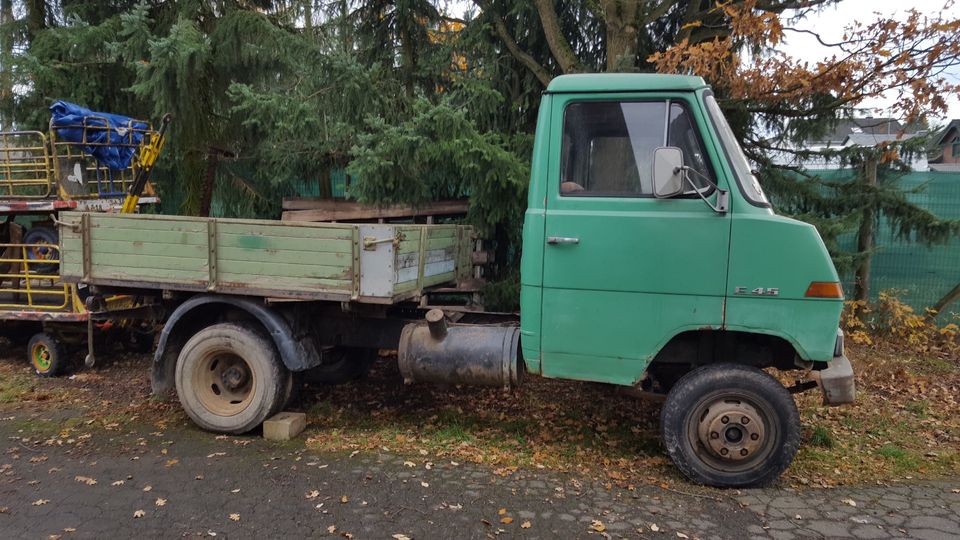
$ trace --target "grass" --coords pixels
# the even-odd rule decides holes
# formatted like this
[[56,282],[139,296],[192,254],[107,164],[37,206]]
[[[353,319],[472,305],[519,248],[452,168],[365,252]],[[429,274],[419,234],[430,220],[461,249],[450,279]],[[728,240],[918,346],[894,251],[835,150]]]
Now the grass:
[[797,397],[803,424],[807,426],[805,440],[792,467],[787,472],[790,479],[804,484],[829,485],[883,482],[907,479],[956,477],[960,472],[960,364],[943,359],[900,354],[888,349],[853,347],[848,351],[857,373],[858,401],[855,405],[836,408],[822,406],[815,392]]

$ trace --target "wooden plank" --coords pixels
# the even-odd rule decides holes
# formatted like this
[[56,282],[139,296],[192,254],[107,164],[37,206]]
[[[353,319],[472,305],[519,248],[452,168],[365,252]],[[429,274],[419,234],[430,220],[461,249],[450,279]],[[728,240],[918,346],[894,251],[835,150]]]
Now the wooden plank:
[[428,238],[432,239],[437,238],[452,238],[457,236],[457,226],[440,226],[425,227]]
[[[197,244],[165,243],[154,242],[101,240],[93,239],[93,252],[98,253],[106,253],[136,256],[146,255],[169,256],[192,258],[207,258],[206,246]],[[63,239],[64,250],[76,249],[80,243],[71,239]]]
[[457,239],[453,237],[446,237],[444,238],[432,238],[427,241],[426,249],[429,251],[432,250],[443,249],[450,250],[451,254],[456,251],[457,245]]
[[91,229],[91,238],[99,244],[100,241],[120,241],[124,242],[141,241],[147,241],[151,243],[166,244],[191,244],[205,247],[207,234],[205,230],[201,232],[180,232],[165,230],[146,231],[121,228],[107,228],[103,225]]
[[221,257],[218,261],[219,272],[223,275],[229,274],[237,276],[264,277],[272,277],[278,279],[288,278],[307,279],[325,279],[350,280],[352,275],[352,269],[350,265],[338,266],[327,266],[294,264],[275,262],[265,262],[226,260]]
[[450,281],[454,281],[456,275],[455,272],[447,272],[447,273],[435,275],[433,276],[425,277],[423,281],[423,287],[426,288],[437,284],[446,282]]
[[283,204],[282,220],[312,222],[408,218],[435,215],[453,215],[466,214],[469,208],[469,202],[465,200],[440,201],[429,203],[415,207],[410,205],[395,205],[379,207],[361,205],[353,201],[317,200],[285,198]]
[[352,294],[352,280],[326,279],[300,279],[288,277],[264,276],[251,276],[247,274],[238,274],[222,271],[219,273],[220,287],[224,289],[238,289],[254,288],[264,291],[270,291],[272,295],[282,296],[285,290],[297,291],[334,291]]
[[144,255],[138,255],[107,253],[99,251],[96,245],[91,255],[92,270],[95,275],[101,266],[120,267],[127,268],[129,274],[136,274],[141,270],[151,270],[155,269],[178,270],[185,272],[192,272],[197,280],[207,277],[207,258],[190,258],[174,256]]
[[[179,284],[183,283],[192,284],[206,284],[206,272],[199,274],[195,271],[187,270],[148,268],[131,268],[127,266],[115,266],[98,264],[92,267],[92,276],[86,280],[95,283],[101,279],[111,279],[137,282],[145,288],[152,288],[150,283]],[[196,278],[200,275],[200,279]]]
[[219,231],[217,239],[217,247],[225,247],[254,250],[272,250],[280,252],[320,252],[349,254],[352,249],[352,239],[316,239],[273,236],[230,234]]
[[261,262],[271,263],[279,261],[295,264],[333,266],[351,266],[352,255],[348,252],[308,251],[264,249],[253,249],[230,247],[223,247],[223,243],[219,243],[217,248],[220,259],[227,260]]
[[267,223],[239,223],[219,222],[218,230],[223,234],[277,238],[322,239],[330,239],[351,240],[353,227],[349,225],[313,224],[308,227],[298,227],[290,224],[274,221]]

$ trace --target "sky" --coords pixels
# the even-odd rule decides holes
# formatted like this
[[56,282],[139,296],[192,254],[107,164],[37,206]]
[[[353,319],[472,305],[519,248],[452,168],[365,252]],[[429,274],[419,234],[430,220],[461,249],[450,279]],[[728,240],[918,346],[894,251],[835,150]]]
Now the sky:
[[[869,23],[881,17],[905,18],[905,10],[912,7],[921,13],[933,15],[941,11],[946,0],[843,0],[836,5],[824,8],[792,26],[799,29],[814,30],[827,42],[841,38],[845,27],[858,20],[864,23]],[[832,51],[818,43],[813,36],[787,31],[786,40],[780,50],[800,60],[815,62],[831,55]],[[951,119],[960,119],[960,95],[951,95],[948,100],[950,109],[945,118],[931,120],[932,125],[944,124]],[[459,14],[474,4],[468,0],[452,0],[449,7],[451,12]],[[862,104],[867,108],[882,108],[890,104],[883,99],[875,99]],[[960,84],[960,67],[956,67],[946,74],[949,81]],[[960,18],[960,5],[953,5],[945,18]],[[865,110],[863,115],[882,116],[884,111]]]

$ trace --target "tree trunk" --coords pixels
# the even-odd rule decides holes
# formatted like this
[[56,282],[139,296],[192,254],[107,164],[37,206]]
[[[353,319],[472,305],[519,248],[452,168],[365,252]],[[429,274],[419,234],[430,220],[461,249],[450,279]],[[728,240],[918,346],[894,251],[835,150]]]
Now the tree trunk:
[[304,28],[307,34],[312,37],[314,35],[313,16],[313,0],[304,0],[303,6],[304,24]]
[[[872,251],[874,247],[874,242],[876,218],[876,212],[871,200],[864,209],[862,219],[858,233],[858,252],[863,255],[856,271],[854,296],[856,300],[868,301],[870,292],[871,278]],[[871,156],[866,159],[864,166],[864,175],[863,182],[870,189],[877,185],[877,172],[878,162],[876,157]]]
[[583,70],[580,62],[562,31],[556,12],[553,0],[534,0],[535,5],[541,21],[547,43],[554,58],[560,67],[563,73],[571,73]]
[[32,43],[33,38],[37,33],[46,28],[47,12],[47,7],[46,0],[27,0],[27,26],[28,40]]
[[932,320],[944,310],[948,306],[955,301],[960,300],[960,283],[959,283],[930,308],[931,311],[928,315],[928,319]]
[[[12,112],[13,88],[13,72],[12,68],[15,34],[9,26],[0,37],[0,129],[13,129],[13,123],[12,118],[7,118],[7,111]],[[12,0],[0,0],[0,26],[12,25],[14,20],[12,8]]]
[[638,11],[640,0],[604,0],[602,4],[606,26],[607,72],[629,71],[635,69],[638,44]]

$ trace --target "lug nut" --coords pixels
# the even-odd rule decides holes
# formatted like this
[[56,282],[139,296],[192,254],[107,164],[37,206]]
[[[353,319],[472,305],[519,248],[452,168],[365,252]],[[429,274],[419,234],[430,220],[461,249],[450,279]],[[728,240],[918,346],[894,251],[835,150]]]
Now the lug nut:
[[711,432],[710,436],[712,440],[713,439],[718,439],[719,437],[719,433],[715,432]]
[[750,422],[750,419],[748,417],[744,416],[741,419],[741,424],[746,425]]
[[729,453],[729,450],[726,448],[722,448],[720,451],[721,454],[725,456]]
[[752,433],[750,437],[752,438],[750,439],[755,441],[759,439],[759,435],[756,433]]
[[724,416],[721,418],[721,422],[724,424],[726,424],[730,421],[729,420],[728,416]]
[[748,450],[745,448],[743,449],[741,449],[740,454],[741,456],[745,456],[748,454]]

